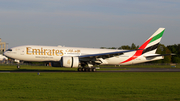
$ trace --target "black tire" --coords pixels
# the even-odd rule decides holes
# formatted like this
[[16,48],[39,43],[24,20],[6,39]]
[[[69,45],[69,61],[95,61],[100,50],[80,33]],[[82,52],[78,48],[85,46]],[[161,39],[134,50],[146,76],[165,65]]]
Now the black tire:
[[78,72],[81,72],[81,68],[78,68]]
[[89,68],[85,68],[85,71],[88,72],[89,70]]
[[20,66],[18,64],[17,69],[20,69]]
[[88,71],[91,72],[93,70],[90,68],[88,68]]
[[92,68],[92,72],[95,72],[96,70],[96,68]]
[[85,72],[85,68],[81,68],[81,71],[84,72]]

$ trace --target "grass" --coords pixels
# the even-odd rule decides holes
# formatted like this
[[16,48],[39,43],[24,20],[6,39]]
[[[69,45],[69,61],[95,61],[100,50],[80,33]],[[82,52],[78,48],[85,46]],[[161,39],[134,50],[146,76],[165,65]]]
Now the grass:
[[165,101],[169,100],[171,101],[176,100],[180,100],[180,73],[140,73],[82,73],[84,72],[78,73],[69,73],[42,73],[38,76],[37,73],[0,73],[0,101],[10,100],[17,101],[21,100],[34,101],[83,101],[110,101],[131,100],[131,101],[138,100],[140,101],[145,100],[150,100]]
[[[101,101],[128,101],[126,100],[132,101],[136,100],[137,101],[143,101],[145,100],[150,101],[154,100],[159,101],[180,101],[180,73],[178,72],[122,72],[108,73],[110,72],[105,73],[93,72],[69,72],[47,73],[40,73],[40,75],[36,75],[38,74],[33,72],[31,73],[0,73],[0,101],[42,101]],[[24,66],[26,65],[21,66],[21,69],[16,69],[16,66],[2,65],[0,67],[0,71],[8,71],[17,70],[21,71],[25,70],[36,71],[46,70],[59,71],[77,71],[77,68],[60,68],[41,66]],[[107,70],[113,70],[115,69],[108,69]],[[102,70],[106,70],[104,67]]]

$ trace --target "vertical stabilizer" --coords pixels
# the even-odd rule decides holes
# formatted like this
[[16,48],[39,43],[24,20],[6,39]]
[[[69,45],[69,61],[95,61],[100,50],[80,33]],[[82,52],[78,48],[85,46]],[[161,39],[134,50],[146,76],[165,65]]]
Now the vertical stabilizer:
[[162,37],[165,30],[165,28],[159,28],[149,39],[144,42],[144,44],[143,44],[139,47],[139,51],[138,49],[133,56],[126,60],[120,63],[120,64],[125,63],[131,61],[135,59],[143,54],[155,54],[155,53],[160,42]]
[[[165,30],[165,28],[159,28],[146,42],[138,49],[143,49],[142,55],[143,54],[155,54],[155,53],[160,42],[162,37]],[[144,44],[144,48],[143,46]]]

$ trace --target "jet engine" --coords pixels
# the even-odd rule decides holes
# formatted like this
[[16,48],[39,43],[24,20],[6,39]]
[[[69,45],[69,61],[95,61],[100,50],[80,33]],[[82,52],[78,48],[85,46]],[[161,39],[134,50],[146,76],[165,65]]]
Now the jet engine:
[[77,57],[73,57],[65,56],[61,58],[61,63],[62,67],[75,68],[76,66],[76,69],[79,65],[79,58]]

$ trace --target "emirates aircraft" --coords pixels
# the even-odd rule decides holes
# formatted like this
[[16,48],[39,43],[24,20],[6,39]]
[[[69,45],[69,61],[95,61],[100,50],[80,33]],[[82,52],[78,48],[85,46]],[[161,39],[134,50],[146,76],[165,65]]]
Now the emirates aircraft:
[[[139,47],[139,49],[135,50],[123,50],[105,49],[85,48],[72,47],[52,46],[50,46],[28,45],[15,47],[9,49],[4,52],[4,55],[10,58],[15,59],[18,63],[19,61],[46,62],[51,62],[52,66],[60,67],[77,68],[78,68],[78,71],[96,71],[95,65],[128,65],[141,63],[146,62],[163,59],[164,55],[160,54],[156,54],[156,51],[162,37],[165,30],[165,28],[159,28],[156,32]],[[19,64],[18,67],[19,69]]]

